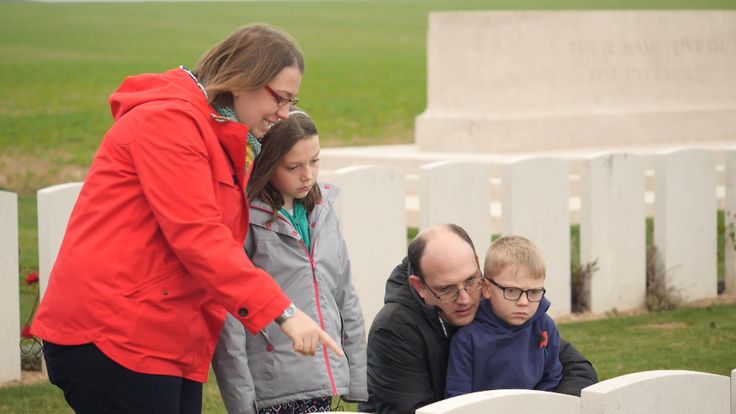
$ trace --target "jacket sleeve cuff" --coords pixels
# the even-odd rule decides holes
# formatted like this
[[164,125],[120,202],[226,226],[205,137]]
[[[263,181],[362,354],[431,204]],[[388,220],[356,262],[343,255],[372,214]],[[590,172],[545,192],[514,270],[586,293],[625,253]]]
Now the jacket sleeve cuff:
[[279,288],[271,295],[258,295],[258,297],[252,297],[246,302],[241,302],[236,308],[233,314],[253,335],[257,334],[284,312],[284,311],[292,301]]

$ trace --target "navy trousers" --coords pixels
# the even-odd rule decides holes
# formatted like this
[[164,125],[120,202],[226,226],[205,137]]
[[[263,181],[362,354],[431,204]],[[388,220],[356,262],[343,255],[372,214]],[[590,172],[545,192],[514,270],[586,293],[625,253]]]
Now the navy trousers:
[[63,390],[66,401],[78,414],[97,413],[112,413],[200,414],[202,407],[202,384],[197,382],[174,376],[143,374],[132,371],[120,365],[106,356],[93,344],[66,346],[44,342],[44,353],[50,382]]

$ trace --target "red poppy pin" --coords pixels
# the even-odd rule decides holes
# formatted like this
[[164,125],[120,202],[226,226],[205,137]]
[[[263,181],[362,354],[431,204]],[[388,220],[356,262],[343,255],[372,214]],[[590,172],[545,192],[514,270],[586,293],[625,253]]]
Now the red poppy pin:
[[39,277],[37,272],[33,272],[28,274],[25,280],[25,284],[27,285],[31,285],[39,282]]
[[540,341],[539,346],[540,348],[544,348],[548,347],[549,342],[548,339],[548,332],[546,331],[542,331],[540,335]]

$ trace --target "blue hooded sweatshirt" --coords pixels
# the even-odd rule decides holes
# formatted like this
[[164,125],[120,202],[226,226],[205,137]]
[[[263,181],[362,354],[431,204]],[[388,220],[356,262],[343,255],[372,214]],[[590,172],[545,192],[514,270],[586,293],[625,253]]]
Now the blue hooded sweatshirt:
[[459,330],[452,340],[448,365],[446,388],[447,398],[477,391],[500,389],[518,389],[555,390],[562,377],[562,367],[559,360],[560,336],[554,321],[546,314],[551,302],[544,298],[535,314],[521,326],[510,325],[493,313],[490,303],[486,298],[482,300],[475,321]]

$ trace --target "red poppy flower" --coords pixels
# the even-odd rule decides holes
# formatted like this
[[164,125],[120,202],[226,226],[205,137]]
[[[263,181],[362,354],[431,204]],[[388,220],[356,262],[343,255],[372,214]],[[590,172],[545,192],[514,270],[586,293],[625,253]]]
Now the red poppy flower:
[[546,331],[542,331],[540,337],[540,342],[539,347],[542,348],[546,348],[548,345],[548,332]]
[[32,272],[27,275],[25,282],[26,285],[31,285],[39,282],[39,277],[37,272]]
[[22,338],[33,338],[33,334],[31,333],[31,329],[30,325],[25,325],[22,330],[20,335],[21,335]]

